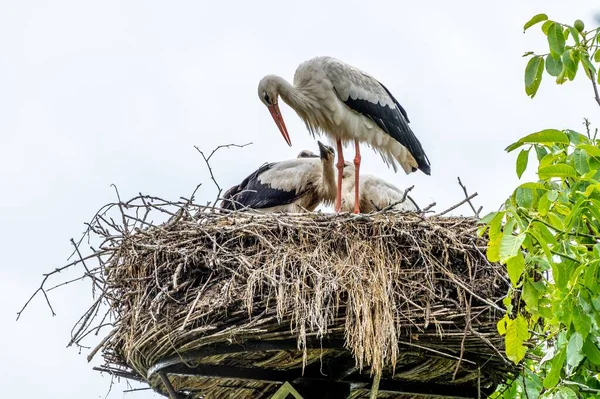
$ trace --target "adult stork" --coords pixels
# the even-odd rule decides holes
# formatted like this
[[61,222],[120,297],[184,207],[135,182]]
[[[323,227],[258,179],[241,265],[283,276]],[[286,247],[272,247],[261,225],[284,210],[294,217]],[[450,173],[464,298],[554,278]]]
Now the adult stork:
[[295,72],[293,85],[277,75],[267,75],[259,82],[258,93],[261,100],[268,108],[286,142],[291,146],[291,141],[278,104],[279,96],[302,118],[312,135],[323,133],[336,142],[338,157],[336,165],[338,169],[337,192],[335,210],[339,211],[341,207],[341,187],[344,162],[343,145],[349,142],[354,142],[355,150],[355,213],[359,213],[359,175],[361,159],[359,143],[365,143],[380,153],[385,163],[396,171],[398,163],[407,175],[419,169],[430,176],[430,163],[419,141],[410,128],[407,113],[386,87],[373,77],[358,69],[331,57],[316,57],[301,64]]
[[301,152],[297,158],[283,161],[265,164],[243,180],[240,184],[231,188],[224,194],[221,208],[231,210],[248,208],[260,210],[266,212],[290,212],[295,213],[312,211],[321,203],[329,204],[334,201],[336,193],[336,187],[334,167],[334,149],[319,142],[319,157],[306,150]]
[[[419,208],[412,198],[402,190],[381,178],[371,175],[362,175],[360,178],[360,210],[364,213],[368,213],[381,210],[390,207],[395,210],[400,211],[417,212]],[[346,162],[343,169],[342,194],[342,210],[350,212],[355,208],[355,199],[354,195],[355,187],[355,168],[352,163]]]

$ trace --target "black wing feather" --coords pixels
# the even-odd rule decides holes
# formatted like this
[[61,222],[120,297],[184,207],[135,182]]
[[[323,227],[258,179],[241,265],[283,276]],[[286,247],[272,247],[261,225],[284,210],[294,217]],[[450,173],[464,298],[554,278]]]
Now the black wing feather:
[[407,113],[386,87],[378,81],[381,86],[393,100],[397,108],[393,108],[366,100],[348,98],[344,103],[353,110],[371,119],[383,130],[408,149],[417,162],[418,169],[422,170],[425,174],[430,175],[431,170],[429,160],[421,144],[408,125],[409,121]]
[[266,163],[246,178],[238,185],[232,187],[224,194],[224,198],[221,204],[221,208],[231,210],[247,208],[256,209],[263,209],[281,205],[286,205],[291,203],[302,196],[307,191],[299,192],[295,190],[287,191],[272,188],[269,184],[261,183],[258,178],[262,173],[272,168],[276,163]]

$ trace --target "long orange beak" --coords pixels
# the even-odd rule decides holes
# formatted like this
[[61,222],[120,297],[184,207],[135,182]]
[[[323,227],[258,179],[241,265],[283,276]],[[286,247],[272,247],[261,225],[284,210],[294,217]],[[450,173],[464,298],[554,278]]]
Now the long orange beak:
[[280,110],[277,104],[267,106],[272,116],[282,135],[290,147],[292,146],[290,138]]

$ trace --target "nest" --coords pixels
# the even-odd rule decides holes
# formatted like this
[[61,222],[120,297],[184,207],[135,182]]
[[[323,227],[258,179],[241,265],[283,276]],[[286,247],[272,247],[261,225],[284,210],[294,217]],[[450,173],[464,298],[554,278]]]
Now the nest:
[[[461,396],[485,396],[517,369],[503,357],[503,341],[494,327],[504,311],[499,305],[508,287],[502,266],[489,263],[483,254],[486,239],[477,236],[475,218],[435,217],[388,212],[367,215],[223,213],[184,202],[176,206],[177,212],[167,210],[173,203],[151,204],[153,199],[141,196],[127,203],[111,204],[122,212],[122,225],[98,213],[89,228],[105,240],[93,254],[73,262],[85,264],[91,257],[100,261],[98,268],[85,270],[102,292],[74,332],[73,343],[108,323],[114,327],[90,356],[101,350],[106,363],[99,370],[149,383],[156,390],[167,395],[168,386],[190,398],[269,398],[285,380],[295,380],[300,386],[309,382],[353,385],[352,398],[368,397],[374,376],[382,398],[422,397],[469,392]],[[149,222],[147,218],[150,207],[170,217],[162,225]],[[92,324],[103,301],[110,308],[100,323]]]

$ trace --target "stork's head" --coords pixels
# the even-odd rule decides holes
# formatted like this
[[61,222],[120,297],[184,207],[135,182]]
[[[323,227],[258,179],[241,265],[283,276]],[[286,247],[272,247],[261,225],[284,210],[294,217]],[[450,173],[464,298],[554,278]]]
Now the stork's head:
[[273,75],[267,75],[259,82],[258,93],[260,100],[266,105],[270,112],[281,133],[289,146],[291,146],[291,141],[278,104],[279,96],[279,88],[280,86],[278,77]]
[[346,161],[344,164],[342,175],[342,179],[344,180],[349,179],[354,180],[355,172],[355,167],[353,163]]
[[328,162],[333,163],[335,157],[335,153],[333,148],[329,146],[325,145],[319,141],[317,141],[319,148],[320,153],[319,155],[322,160]]
[[297,156],[297,158],[317,158],[320,157],[312,152],[313,151],[307,150],[302,150]]

